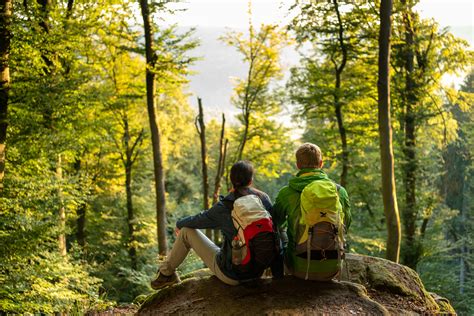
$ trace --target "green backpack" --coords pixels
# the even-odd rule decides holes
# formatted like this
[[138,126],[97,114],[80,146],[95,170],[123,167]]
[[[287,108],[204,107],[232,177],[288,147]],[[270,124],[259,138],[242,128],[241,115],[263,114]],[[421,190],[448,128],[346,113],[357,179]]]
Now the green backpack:
[[296,237],[296,256],[299,261],[306,260],[306,270],[302,271],[303,265],[299,265],[300,269],[295,269],[294,275],[301,278],[314,280],[325,281],[332,279],[340,274],[342,266],[342,261],[344,257],[344,239],[343,235],[344,231],[342,206],[339,199],[338,190],[338,185],[328,179],[320,179],[312,182],[303,189],[300,200],[300,212],[298,227]]

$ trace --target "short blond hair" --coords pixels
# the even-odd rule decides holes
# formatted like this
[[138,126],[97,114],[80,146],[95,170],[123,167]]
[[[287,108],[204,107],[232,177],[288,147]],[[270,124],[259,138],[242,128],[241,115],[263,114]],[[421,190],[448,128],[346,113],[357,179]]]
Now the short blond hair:
[[310,143],[305,143],[299,147],[295,152],[296,160],[297,164],[300,169],[305,168],[319,168],[321,164],[322,158],[322,154],[320,149],[317,145]]

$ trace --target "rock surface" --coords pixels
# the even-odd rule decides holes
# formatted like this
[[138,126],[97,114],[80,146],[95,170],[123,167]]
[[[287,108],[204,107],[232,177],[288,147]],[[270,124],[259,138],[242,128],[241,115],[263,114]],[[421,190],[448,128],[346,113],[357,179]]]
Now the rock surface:
[[182,283],[163,289],[148,297],[142,305],[138,313],[140,315],[176,314],[253,315],[269,314],[274,315],[338,314],[353,315],[407,315],[420,314],[455,313],[447,300],[426,291],[416,272],[409,268],[383,259],[359,255],[348,254],[341,281],[324,282],[305,281],[288,276],[281,280],[263,279],[254,283],[232,287],[224,284],[210,274],[209,270],[203,269],[185,277]]

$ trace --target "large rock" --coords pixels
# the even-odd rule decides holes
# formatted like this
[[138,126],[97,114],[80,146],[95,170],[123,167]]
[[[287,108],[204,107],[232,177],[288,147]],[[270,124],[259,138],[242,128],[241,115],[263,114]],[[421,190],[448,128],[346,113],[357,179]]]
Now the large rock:
[[347,254],[347,260],[342,275],[342,279],[363,285],[367,289],[369,296],[386,307],[391,311],[395,313],[411,312],[422,313],[436,313],[442,311],[450,312],[444,308],[440,308],[434,299],[425,289],[417,273],[412,269],[385,259],[373,257],[351,254]]
[[439,297],[434,298],[424,288],[416,272],[404,266],[383,259],[352,254],[348,254],[341,281],[323,282],[306,281],[290,277],[279,280],[263,279],[258,282],[233,287],[223,284],[206,269],[194,273],[186,277],[182,283],[163,289],[148,297],[139,310],[140,315],[171,314],[175,313],[184,314],[249,315],[272,314],[310,314],[385,315],[392,314],[401,315],[447,313],[455,313],[447,300]]

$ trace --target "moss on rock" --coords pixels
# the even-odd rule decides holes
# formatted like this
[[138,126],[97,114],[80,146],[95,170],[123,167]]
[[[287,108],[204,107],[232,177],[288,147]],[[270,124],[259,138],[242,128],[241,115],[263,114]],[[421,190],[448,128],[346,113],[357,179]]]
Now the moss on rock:
[[384,259],[358,255],[348,254],[342,276],[343,281],[323,282],[306,281],[288,276],[281,280],[263,279],[255,283],[231,287],[221,282],[207,269],[197,270],[182,277],[183,282],[159,291],[149,296],[141,306],[139,314],[143,315],[168,313],[191,314],[224,314],[229,315],[252,314],[351,314],[373,314],[377,315],[396,314],[404,315],[441,313],[455,314],[454,310],[447,300],[439,297],[433,298],[425,289],[416,272],[409,268]]

